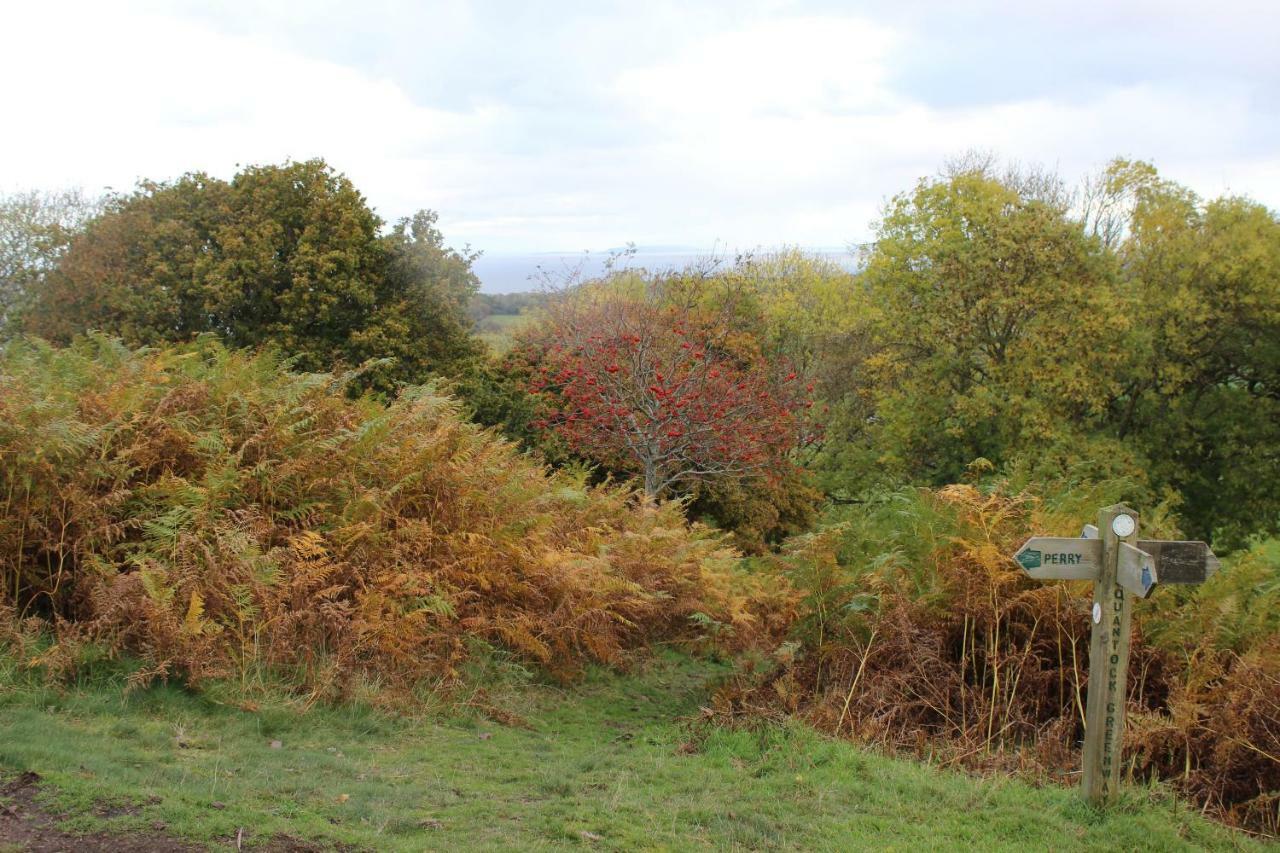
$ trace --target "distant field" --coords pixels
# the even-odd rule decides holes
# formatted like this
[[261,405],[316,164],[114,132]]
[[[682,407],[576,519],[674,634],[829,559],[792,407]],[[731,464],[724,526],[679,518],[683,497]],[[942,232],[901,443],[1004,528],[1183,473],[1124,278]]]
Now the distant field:
[[489,346],[494,352],[501,353],[509,349],[512,344],[514,334],[531,321],[531,316],[527,314],[491,314],[478,322],[476,326],[477,336]]
[[797,725],[732,731],[697,723],[708,685],[725,668],[668,654],[636,677],[595,673],[573,689],[536,685],[494,689],[474,716],[400,719],[359,706],[314,708],[304,715],[278,701],[247,708],[169,686],[122,695],[120,683],[62,689],[36,685],[0,662],[0,850],[27,848],[19,833],[64,812],[68,817],[48,832],[98,832],[96,849],[168,850],[177,838],[222,848],[236,844],[282,850],[711,849],[844,850],[848,849],[1119,850],[1253,849],[1253,841],[1201,818],[1158,789],[1130,789],[1107,815],[1085,807],[1075,790],[1004,779],[978,779],[864,751]]

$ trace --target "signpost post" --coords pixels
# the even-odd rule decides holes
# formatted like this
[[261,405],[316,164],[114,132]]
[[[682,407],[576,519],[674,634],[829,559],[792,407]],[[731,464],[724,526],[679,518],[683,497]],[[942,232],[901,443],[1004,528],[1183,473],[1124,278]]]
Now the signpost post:
[[1204,542],[1138,540],[1138,514],[1130,508],[1118,504],[1100,510],[1097,525],[1086,525],[1080,538],[1032,537],[1013,555],[1016,562],[1034,579],[1094,580],[1089,678],[1085,720],[1082,787],[1086,799],[1099,806],[1108,803],[1119,786],[1125,714],[1127,669],[1129,657],[1132,597],[1147,598],[1160,583],[1201,583],[1220,568],[1217,560]]

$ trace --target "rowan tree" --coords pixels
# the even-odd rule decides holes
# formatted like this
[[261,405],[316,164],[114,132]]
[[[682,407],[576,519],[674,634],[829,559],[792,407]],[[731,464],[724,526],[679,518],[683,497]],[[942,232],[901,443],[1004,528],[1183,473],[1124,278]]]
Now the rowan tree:
[[680,304],[597,289],[556,304],[542,328],[542,347],[532,387],[548,401],[548,412],[540,425],[553,430],[572,450],[613,470],[638,473],[646,494],[653,497],[691,488],[702,481],[755,475],[778,476],[786,469],[786,455],[806,438],[803,413],[812,403],[795,373],[768,362],[749,338],[738,337],[721,316],[692,301]]

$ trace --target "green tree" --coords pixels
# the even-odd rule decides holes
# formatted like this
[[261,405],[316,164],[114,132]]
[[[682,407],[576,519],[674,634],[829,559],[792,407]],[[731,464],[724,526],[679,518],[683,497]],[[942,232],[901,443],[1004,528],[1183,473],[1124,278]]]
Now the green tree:
[[349,334],[350,360],[393,357],[393,363],[375,368],[369,379],[383,389],[401,383],[420,381],[427,371],[455,376],[472,373],[485,348],[472,334],[473,323],[467,310],[480,285],[471,267],[479,253],[447,248],[434,211],[424,210],[397,222],[381,242],[386,261],[374,309],[364,323]]
[[[866,361],[872,350],[869,330],[879,309],[868,297],[864,280],[832,259],[807,253],[797,248],[786,248],[766,254],[742,258],[719,276],[729,281],[736,300],[734,315],[739,326],[758,340],[770,359],[782,358],[794,366],[812,389],[817,419],[824,425],[820,435],[798,453],[797,459],[813,474],[817,485],[829,494],[841,495],[861,490],[874,466],[866,457],[866,434],[870,419],[867,395]],[[764,489],[753,493],[772,500],[772,493]]]
[[375,358],[394,359],[371,369],[363,381],[383,391],[405,381],[421,381],[429,372],[456,368],[479,351],[469,336],[466,303],[479,284],[470,269],[474,255],[448,250],[429,210],[398,223],[386,236],[380,234],[382,223],[350,180],[319,160],[244,168],[229,182],[197,172],[170,183],[143,183],[135,193],[111,198],[105,211],[76,236],[39,293],[25,327],[35,334],[61,342],[89,328],[111,332],[136,345],[182,340],[213,331],[235,347],[277,344],[303,370],[327,370],[338,363],[357,364]]
[[1139,445],[1150,459],[1154,479],[1177,491],[1184,500],[1182,514],[1188,534],[1214,539],[1223,547],[1238,546],[1252,532],[1277,529],[1280,524],[1280,222],[1274,212],[1248,199],[1228,196],[1205,203],[1188,189],[1161,178],[1149,165],[1116,161],[1107,172],[1114,177],[1113,193],[1131,199],[1124,240],[1118,244],[1126,279],[1137,296],[1139,322],[1130,338],[1133,360],[1127,386],[1112,404],[1112,421],[1118,438]]
[[1142,502],[1173,501],[1186,534],[1213,539],[1222,550],[1241,545],[1249,535],[1280,528],[1280,222],[1274,212],[1248,199],[1231,197],[1205,202],[1188,189],[1165,179],[1148,163],[1116,160],[1074,196],[1047,175],[996,174],[989,162],[969,162],[890,201],[864,269],[867,344],[851,366],[863,382],[864,429],[845,431],[842,460],[865,481],[887,476],[928,483],[951,482],[984,470],[1019,480],[1128,480]]

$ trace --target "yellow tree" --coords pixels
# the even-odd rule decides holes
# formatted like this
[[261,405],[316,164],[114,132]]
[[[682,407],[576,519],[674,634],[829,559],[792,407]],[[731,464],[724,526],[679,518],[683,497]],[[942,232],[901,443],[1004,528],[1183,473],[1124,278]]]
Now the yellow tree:
[[1120,389],[1133,304],[1132,294],[1120,286],[1116,264],[1099,239],[1088,235],[1059,199],[1042,197],[978,167],[922,182],[889,202],[864,267],[867,296],[878,307],[872,333],[876,350],[866,363],[874,403],[875,443],[890,468],[913,477],[942,482],[958,479],[972,461],[983,458],[999,463],[1028,448],[1048,447],[1097,426]]

